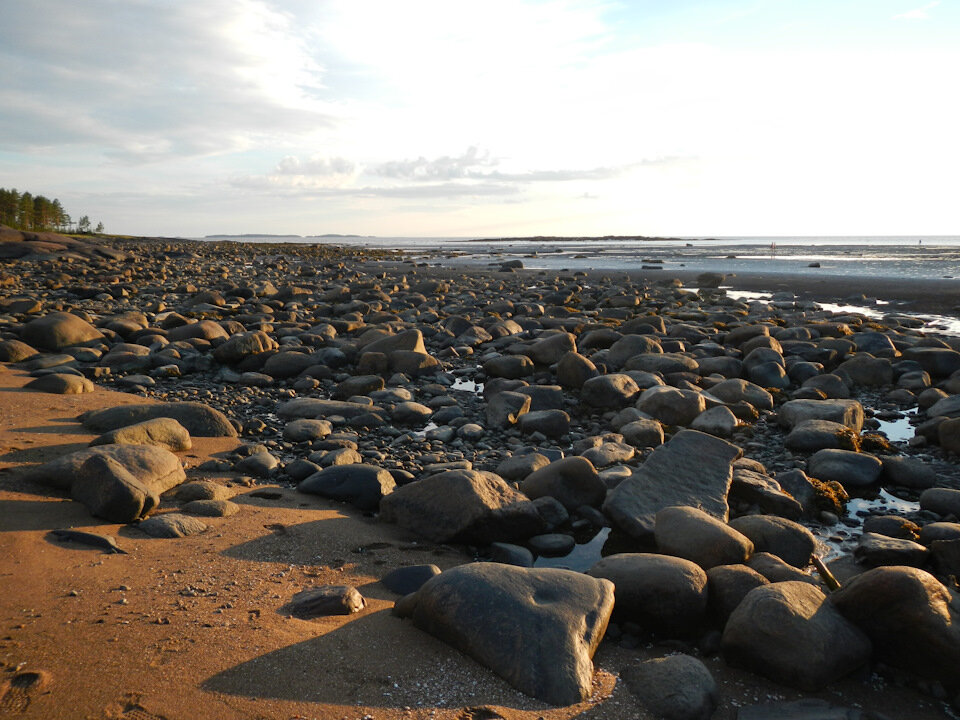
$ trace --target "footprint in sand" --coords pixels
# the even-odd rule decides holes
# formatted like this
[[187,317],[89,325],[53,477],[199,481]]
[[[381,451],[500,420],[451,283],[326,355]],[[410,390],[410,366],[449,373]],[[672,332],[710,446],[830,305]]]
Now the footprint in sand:
[[26,671],[17,673],[0,685],[0,716],[24,713],[34,697],[42,693],[49,684],[50,680],[49,674],[43,671]]

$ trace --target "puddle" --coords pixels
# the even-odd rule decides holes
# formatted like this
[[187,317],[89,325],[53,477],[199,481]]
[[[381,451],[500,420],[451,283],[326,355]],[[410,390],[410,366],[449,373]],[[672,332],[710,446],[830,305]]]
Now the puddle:
[[416,437],[421,438],[425,437],[426,433],[430,431],[439,427],[437,424],[430,420],[424,427],[419,430],[413,431],[410,434]]
[[457,378],[454,382],[451,387],[452,390],[457,390],[467,392],[482,393],[484,388],[484,383],[478,383],[474,381],[462,378]]
[[910,422],[915,415],[915,411],[908,411],[903,417],[891,420],[884,420],[877,417],[873,418],[880,424],[877,432],[883,433],[891,442],[906,442],[912,439],[915,434],[914,426]]
[[871,515],[892,514],[902,516],[908,516],[919,511],[919,503],[899,498],[881,488],[875,497],[853,497],[847,504],[847,513],[841,522],[833,526],[815,526],[809,528],[818,540],[819,547],[817,551],[826,563],[852,553],[862,532],[863,520]]
[[558,557],[550,557],[538,556],[534,563],[534,568],[552,568],[567,569],[579,572],[585,572],[602,558],[601,551],[611,531],[609,527],[601,528],[588,542],[577,544],[567,555]]

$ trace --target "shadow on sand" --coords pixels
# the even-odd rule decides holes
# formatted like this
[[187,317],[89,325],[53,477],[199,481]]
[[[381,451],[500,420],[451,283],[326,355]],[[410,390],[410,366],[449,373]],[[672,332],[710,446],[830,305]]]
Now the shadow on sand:
[[388,610],[361,613],[344,625],[322,635],[262,655],[224,671],[206,680],[202,686],[205,690],[247,697],[260,697],[294,701],[396,708],[423,706],[459,707],[492,704],[521,709],[549,709],[547,705],[522,695],[486,668],[415,628],[410,623],[391,616]]

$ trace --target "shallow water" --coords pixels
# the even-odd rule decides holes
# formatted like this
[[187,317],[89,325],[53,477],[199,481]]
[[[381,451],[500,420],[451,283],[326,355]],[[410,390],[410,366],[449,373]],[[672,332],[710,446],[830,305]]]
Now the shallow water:
[[[830,561],[851,553],[856,546],[858,537],[862,534],[863,521],[866,517],[876,514],[887,514],[906,515],[919,511],[919,503],[901,499],[881,488],[875,497],[859,497],[851,498],[847,505],[845,518],[849,524],[842,523],[832,526],[815,526],[810,528],[821,546],[818,551],[824,561]],[[841,541],[836,538],[841,532],[846,534]]]
[[534,563],[535,568],[554,568],[567,569],[579,572],[585,572],[602,558],[601,551],[612,529],[607,527],[601,529],[587,542],[577,544],[567,555],[558,557],[549,557],[541,556],[537,557]]
[[451,386],[451,389],[465,392],[482,393],[484,388],[484,383],[480,383],[470,380],[462,378],[457,378]]
[[913,438],[915,433],[913,425],[909,422],[916,412],[910,410],[901,418],[893,420],[883,420],[879,418],[874,419],[881,425],[877,430],[882,433],[892,442],[906,442]]

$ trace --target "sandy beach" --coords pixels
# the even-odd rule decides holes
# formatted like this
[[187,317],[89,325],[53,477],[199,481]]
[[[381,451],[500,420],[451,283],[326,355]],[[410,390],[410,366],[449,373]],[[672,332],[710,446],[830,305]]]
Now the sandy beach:
[[[351,503],[298,491],[290,468],[311,454],[323,468],[322,454],[352,448],[360,461],[411,474],[414,486],[431,465],[468,462],[489,473],[522,448],[573,453],[574,442],[616,431],[609,423],[624,406],[587,407],[577,391],[566,389],[562,406],[572,419],[570,431],[555,435],[495,427],[484,394],[451,390],[457,379],[490,383],[494,376],[483,364],[496,356],[512,357],[502,334],[470,344],[445,324],[452,316],[491,320],[523,319],[523,302],[569,308],[537,317],[543,326],[569,329],[582,350],[587,331],[652,314],[715,331],[708,295],[688,306],[662,288],[666,277],[697,288],[700,270],[610,272],[604,269],[562,272],[451,265],[438,254],[423,265],[372,250],[214,244],[141,240],[112,243],[122,259],[70,248],[4,261],[3,340],[26,339],[25,325],[56,310],[82,315],[104,334],[88,346],[103,354],[76,353],[60,363],[95,382],[93,392],[60,394],[24,388],[41,366],[28,361],[70,352],[61,348],[0,366],[0,696],[0,717],[135,720],[202,718],[346,718],[468,720],[657,717],[622,678],[641,662],[681,652],[697,656],[716,681],[714,718],[738,719],[747,707],[810,698],[872,718],[946,718],[957,689],[875,659],[817,690],[799,690],[729,663],[705,639],[659,637],[616,617],[593,657],[593,689],[584,701],[559,707],[522,693],[495,672],[391,612],[400,597],[380,581],[396,568],[434,563],[442,572],[487,556],[482,544],[431,539]],[[100,434],[77,420],[81,413],[114,407],[190,400],[221,410],[240,433],[233,437],[192,436],[192,448],[176,452],[188,480],[217,484],[238,509],[229,517],[204,517],[206,532],[174,539],[150,537],[138,525],[97,519],[67,492],[38,483],[29,473],[39,465],[83,449]],[[722,281],[733,290],[795,294],[797,301],[840,302],[856,296],[885,300],[887,312],[955,316],[960,294],[955,279],[863,278],[735,273]],[[425,410],[420,421],[403,421],[395,409],[383,425],[330,417],[339,446],[289,440],[278,412],[283,403],[306,397],[355,401],[364,395],[375,413],[392,387],[409,390]],[[436,369],[404,375],[362,353],[375,339],[357,340],[370,328],[426,330],[426,356],[438,360]],[[806,465],[806,455],[783,453],[783,434],[761,409],[760,419],[741,423],[729,439],[775,472]],[[295,616],[289,604],[297,591],[327,585],[356,587],[366,601],[359,613],[308,618]],[[939,469],[937,487],[957,489],[955,457],[933,440],[886,450]],[[236,334],[262,332],[274,341],[261,360],[213,361],[214,351]],[[324,354],[328,371],[281,372],[275,358],[294,347]],[[870,413],[911,406],[891,404],[896,381],[853,389]],[[125,555],[62,540],[50,532],[66,527],[114,537]],[[219,324],[217,328],[153,362],[174,330],[203,322]],[[423,429],[432,413],[458,405],[465,421],[433,424],[454,429],[442,437]],[[246,445],[280,462],[259,475],[243,467]],[[920,330],[868,321],[853,329],[916,339]],[[760,310],[721,303],[729,332]],[[557,368],[538,360],[527,380],[555,388]],[[618,286],[649,289],[634,305],[609,303]],[[669,345],[682,336],[660,333],[665,352],[686,353],[696,346],[692,329],[680,348]],[[652,453],[640,446],[617,466],[634,473]],[[154,516],[179,511],[176,488],[162,494]],[[376,390],[337,391],[361,375],[377,377]],[[804,319],[781,319],[784,328],[831,320],[811,310]],[[778,408],[802,386],[789,378],[775,398]],[[666,380],[685,389],[697,373],[686,371]],[[469,422],[487,427],[475,440],[460,432]],[[600,314],[588,315],[587,287],[604,289],[590,300]],[[950,375],[933,379],[953,393]],[[323,322],[336,331],[316,341]],[[683,429],[664,422],[668,438]],[[943,336],[942,348],[957,347],[954,338]],[[822,524],[823,517],[805,516],[804,524]],[[538,333],[521,329],[530,346]],[[164,325],[173,312],[185,321]],[[109,361],[126,351],[130,362]],[[915,503],[919,489],[903,494]]]

